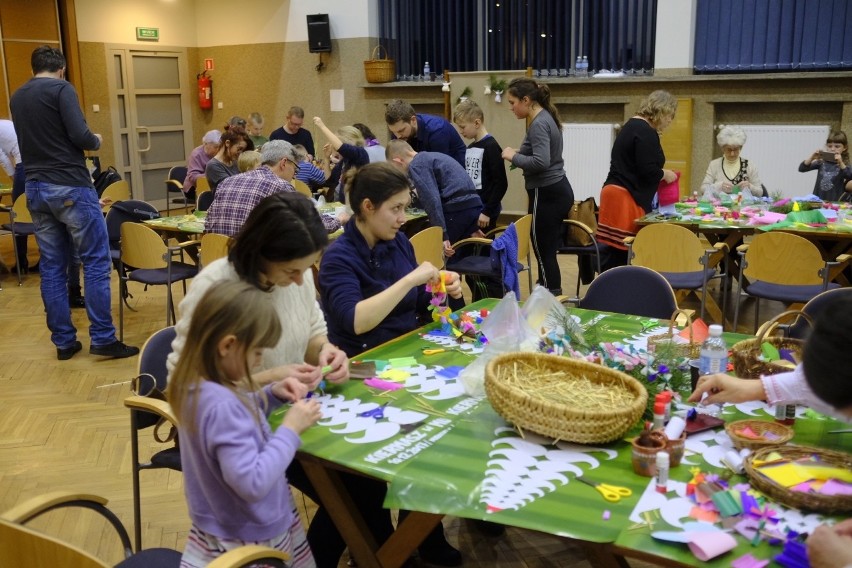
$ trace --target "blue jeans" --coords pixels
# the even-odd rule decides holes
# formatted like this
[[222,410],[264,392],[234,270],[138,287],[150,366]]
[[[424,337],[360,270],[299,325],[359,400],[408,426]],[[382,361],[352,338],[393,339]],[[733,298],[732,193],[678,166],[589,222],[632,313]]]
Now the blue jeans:
[[47,324],[52,333],[50,337],[57,348],[70,348],[76,340],[76,329],[72,323],[68,295],[68,264],[76,248],[83,265],[87,315],[89,319],[91,344],[99,347],[116,341],[115,330],[112,320],[110,282],[111,263],[106,226],[96,192],[91,187],[70,187],[35,181],[27,181],[26,188],[28,204],[35,226],[35,237],[40,249],[41,294],[47,313]]

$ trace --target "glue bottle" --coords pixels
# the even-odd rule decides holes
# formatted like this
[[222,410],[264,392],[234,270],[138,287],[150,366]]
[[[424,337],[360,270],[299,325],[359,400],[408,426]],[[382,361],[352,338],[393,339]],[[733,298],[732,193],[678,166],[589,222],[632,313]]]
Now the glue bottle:
[[667,487],[669,472],[669,454],[665,451],[659,451],[656,455],[656,471],[655,490],[659,493],[665,494],[667,491]]
[[653,411],[653,421],[652,430],[658,430],[664,428],[665,422],[665,402],[657,400],[659,401],[655,401]]
[[775,408],[775,421],[784,425],[791,426],[795,423],[796,411],[796,405],[784,405],[778,404]]

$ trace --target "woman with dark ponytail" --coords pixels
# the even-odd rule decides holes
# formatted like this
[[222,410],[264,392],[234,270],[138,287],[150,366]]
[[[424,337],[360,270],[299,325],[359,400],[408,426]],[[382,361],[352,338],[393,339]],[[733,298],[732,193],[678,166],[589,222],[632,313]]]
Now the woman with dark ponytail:
[[564,169],[561,121],[558,111],[551,101],[549,87],[527,78],[516,78],[510,82],[508,89],[508,100],[513,114],[520,119],[528,119],[527,134],[518,150],[507,146],[502,153],[503,159],[522,170],[529,199],[528,212],[533,214],[532,231],[532,246],[539,265],[538,282],[556,295],[561,294],[561,275],[557,260],[557,251],[560,242],[562,222],[567,216],[574,202],[573,190],[566,176]]

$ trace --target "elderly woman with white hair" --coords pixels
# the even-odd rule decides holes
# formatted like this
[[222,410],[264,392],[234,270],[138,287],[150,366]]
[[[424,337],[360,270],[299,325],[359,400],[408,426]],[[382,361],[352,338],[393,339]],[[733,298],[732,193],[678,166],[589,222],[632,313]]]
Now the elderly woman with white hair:
[[745,133],[741,128],[734,126],[725,126],[718,134],[716,139],[723,153],[722,157],[712,160],[708,166],[701,188],[705,199],[720,199],[722,195],[736,193],[735,187],[743,194],[758,197],[762,196],[762,188],[757,168],[739,155],[747,138]]

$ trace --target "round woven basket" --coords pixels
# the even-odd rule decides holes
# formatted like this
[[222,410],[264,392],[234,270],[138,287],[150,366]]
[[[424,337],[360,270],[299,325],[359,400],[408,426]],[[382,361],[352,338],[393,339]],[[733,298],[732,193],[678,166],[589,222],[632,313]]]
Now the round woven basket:
[[[787,426],[772,421],[747,419],[733,422],[726,424],[725,429],[728,435],[737,449],[747,448],[753,450],[759,449],[772,446],[777,446],[785,444],[791,440],[794,434],[793,430]],[[773,440],[759,440],[741,436],[736,432],[745,427],[750,427],[756,434],[761,435],[770,432],[778,437]]]
[[690,312],[680,309],[676,309],[672,315],[670,320],[668,332],[663,334],[650,336],[648,338],[648,351],[655,351],[658,346],[668,343],[672,343],[675,335],[674,325],[678,314],[684,314],[687,320],[686,326],[689,331],[689,342],[684,344],[676,342],[673,355],[678,356],[687,357],[693,359],[698,358],[700,354],[701,344],[694,341],[692,323],[692,316]]
[[801,359],[804,342],[801,340],[776,336],[768,336],[782,320],[801,315],[812,326],[812,319],[806,313],[798,311],[788,311],[780,314],[762,325],[755,338],[743,340],[734,344],[731,349],[731,356],[736,375],[742,378],[753,379],[758,379],[763,375],[770,375],[791,371],[789,367],[775,362],[761,360],[762,351],[761,347],[764,342],[772,344],[777,349],[787,349],[792,351],[797,359]]
[[825,514],[839,514],[852,512],[852,495],[824,495],[794,491],[782,486],[760,473],[754,466],[754,460],[765,460],[771,452],[778,452],[783,458],[794,460],[809,456],[815,455],[825,463],[848,470],[852,469],[852,455],[845,453],[814,447],[787,445],[789,446],[765,448],[756,451],[747,457],[744,463],[746,473],[753,487],[759,490],[772,499],[786,506],[807,511],[813,511]]
[[[643,384],[628,375],[593,363],[545,354],[520,352],[500,355],[489,361],[485,371],[485,392],[494,409],[499,415],[519,428],[533,432],[552,439],[582,443],[603,443],[619,439],[640,419],[646,407],[648,394]],[[531,396],[529,393],[536,391],[536,377],[532,376],[524,386],[511,385],[500,378],[502,367],[525,364],[549,371],[563,371],[598,384],[622,386],[636,396],[627,407],[594,410],[573,407],[564,403]]]

